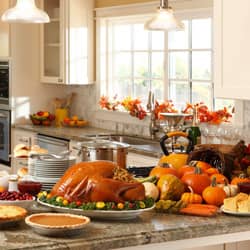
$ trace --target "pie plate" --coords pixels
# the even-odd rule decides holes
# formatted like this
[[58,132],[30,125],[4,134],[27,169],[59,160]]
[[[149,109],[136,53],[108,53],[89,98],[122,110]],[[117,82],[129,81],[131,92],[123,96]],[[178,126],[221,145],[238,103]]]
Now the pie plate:
[[81,233],[86,226],[90,223],[90,219],[87,216],[69,214],[63,213],[39,213],[37,214],[33,214],[25,218],[25,220],[26,224],[30,226],[35,232],[42,235],[51,236],[64,236],[62,237],[76,235]]
[[38,199],[37,202],[45,206],[52,208],[53,210],[54,211],[62,213],[67,213],[81,215],[87,216],[94,219],[111,220],[128,220],[136,218],[138,216],[144,212],[154,209],[154,206],[147,208],[142,209],[126,210],[120,210],[122,211],[114,210],[85,210],[76,208],[72,208],[62,207],[57,206],[43,202]]

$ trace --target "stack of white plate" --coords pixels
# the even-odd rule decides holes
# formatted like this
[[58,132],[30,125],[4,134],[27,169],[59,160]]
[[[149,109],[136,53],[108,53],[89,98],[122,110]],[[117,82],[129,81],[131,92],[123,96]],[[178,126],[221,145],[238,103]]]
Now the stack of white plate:
[[64,174],[67,169],[71,166],[75,164],[76,157],[71,156],[63,159],[46,158],[38,159],[29,159],[28,166],[28,172],[31,177],[37,181],[41,182],[43,186],[42,187],[43,190],[50,190]]

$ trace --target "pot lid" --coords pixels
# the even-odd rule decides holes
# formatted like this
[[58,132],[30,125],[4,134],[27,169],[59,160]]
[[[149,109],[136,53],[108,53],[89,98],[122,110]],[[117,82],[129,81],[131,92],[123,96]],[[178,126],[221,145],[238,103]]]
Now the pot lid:
[[124,143],[118,142],[107,140],[94,140],[92,141],[82,142],[78,143],[78,147],[82,148],[95,149],[112,149],[129,148],[130,146],[131,145]]

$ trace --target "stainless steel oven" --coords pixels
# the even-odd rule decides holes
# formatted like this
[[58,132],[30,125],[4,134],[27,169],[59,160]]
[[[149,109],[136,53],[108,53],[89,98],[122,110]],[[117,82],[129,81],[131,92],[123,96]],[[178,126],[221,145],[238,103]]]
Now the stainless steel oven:
[[10,65],[9,61],[1,61],[0,59],[0,107],[4,109],[9,109],[10,91]]
[[11,112],[10,110],[0,109],[0,163],[10,166],[10,145],[11,121]]

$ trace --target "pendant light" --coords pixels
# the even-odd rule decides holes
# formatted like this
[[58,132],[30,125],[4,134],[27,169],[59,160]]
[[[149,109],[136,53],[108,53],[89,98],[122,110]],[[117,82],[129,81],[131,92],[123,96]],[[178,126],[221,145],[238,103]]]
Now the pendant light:
[[47,13],[42,10],[37,8],[35,2],[35,0],[17,0],[17,1],[16,5],[12,8],[6,10],[2,16],[2,21],[10,23],[47,23],[51,20],[50,19]]
[[176,30],[183,30],[184,28],[184,24],[180,21],[175,18],[174,15],[172,8],[168,6],[168,0],[160,0],[160,5],[158,8],[158,12],[155,17],[154,17],[145,23],[145,29],[152,30],[161,30],[165,31]]

